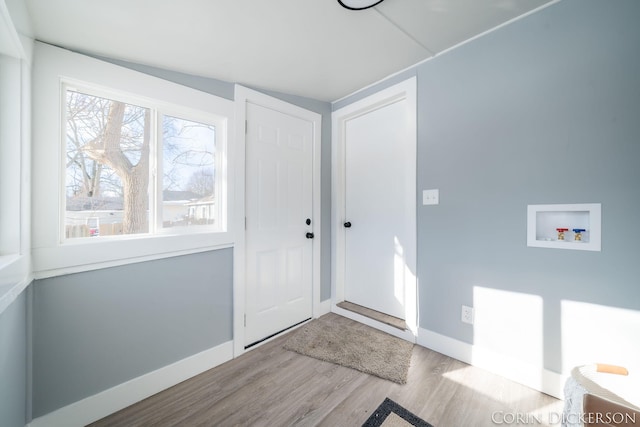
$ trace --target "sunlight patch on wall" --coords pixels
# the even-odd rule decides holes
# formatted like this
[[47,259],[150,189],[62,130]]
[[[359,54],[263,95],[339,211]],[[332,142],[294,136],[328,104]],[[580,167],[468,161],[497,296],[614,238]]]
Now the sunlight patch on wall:
[[474,328],[474,347],[481,347],[513,358],[532,365],[541,367],[543,363],[543,301],[540,296],[515,292],[494,289],[478,286],[474,286],[473,302],[475,311]]
[[404,250],[397,236],[394,239],[394,297],[401,305],[405,304],[404,298],[405,290],[406,263],[404,257]]
[[404,307],[405,319],[407,328],[416,336],[418,331],[416,288],[416,278],[407,264],[405,251],[398,237],[394,236],[394,297]]
[[569,372],[574,366],[596,363],[614,364],[626,367],[631,372],[640,372],[640,312],[638,311],[575,301],[563,300],[561,306],[563,372]]

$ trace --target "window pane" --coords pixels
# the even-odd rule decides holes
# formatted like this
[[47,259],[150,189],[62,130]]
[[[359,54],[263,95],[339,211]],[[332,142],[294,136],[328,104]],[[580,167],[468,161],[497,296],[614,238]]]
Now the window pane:
[[149,174],[150,110],[145,108],[74,91],[66,91],[66,200],[65,233],[67,238],[93,237],[111,235],[145,233],[149,232]]
[[219,226],[219,207],[216,200],[215,187],[215,126],[169,116],[163,116],[163,194],[162,209],[163,227],[189,227],[207,225]]

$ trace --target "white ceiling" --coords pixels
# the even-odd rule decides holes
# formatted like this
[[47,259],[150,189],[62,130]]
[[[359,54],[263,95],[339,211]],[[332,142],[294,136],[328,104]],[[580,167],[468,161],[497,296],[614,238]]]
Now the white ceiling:
[[327,101],[333,101],[525,14],[558,0],[386,0],[374,8],[361,11],[343,9],[336,0],[87,0],[26,0],[37,39],[67,48],[121,60]]

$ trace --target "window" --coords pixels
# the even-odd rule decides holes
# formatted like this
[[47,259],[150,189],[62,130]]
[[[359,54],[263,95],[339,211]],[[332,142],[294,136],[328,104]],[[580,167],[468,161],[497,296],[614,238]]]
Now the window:
[[[65,239],[98,238],[123,235],[225,231],[223,198],[218,196],[224,193],[221,160],[225,153],[223,139],[217,140],[217,129],[224,129],[224,118],[133,98],[125,100],[121,97],[88,88],[65,85],[64,95],[65,99],[65,179],[63,227]],[[173,111],[182,110],[182,114]]]
[[228,247],[234,244],[233,228],[228,221],[234,218],[229,200],[233,200],[234,174],[227,170],[227,165],[234,164],[234,102],[230,100],[90,57],[36,42],[34,47],[33,84],[33,113],[31,171],[32,192],[31,197],[31,257],[36,277],[44,277]]
[[216,191],[216,183],[220,184],[221,178],[216,179],[216,149],[215,126],[170,116],[163,116],[162,126],[163,138],[163,169],[162,216],[164,228],[170,227],[180,229],[197,226],[218,226],[221,218],[215,197],[221,190]]
[[20,215],[21,205],[21,166],[22,161],[21,146],[27,144],[22,135],[22,123],[24,119],[22,112],[24,97],[21,93],[22,80],[20,59],[0,54],[0,117],[0,205],[2,209],[0,213],[0,257],[19,254],[21,250],[21,226],[23,221]]

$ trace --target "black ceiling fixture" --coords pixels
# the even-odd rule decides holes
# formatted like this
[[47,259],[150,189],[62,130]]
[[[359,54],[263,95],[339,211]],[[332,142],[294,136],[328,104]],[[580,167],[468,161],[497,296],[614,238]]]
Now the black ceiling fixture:
[[385,0],[338,0],[338,3],[344,7],[350,10],[362,10],[370,8],[380,3]]

